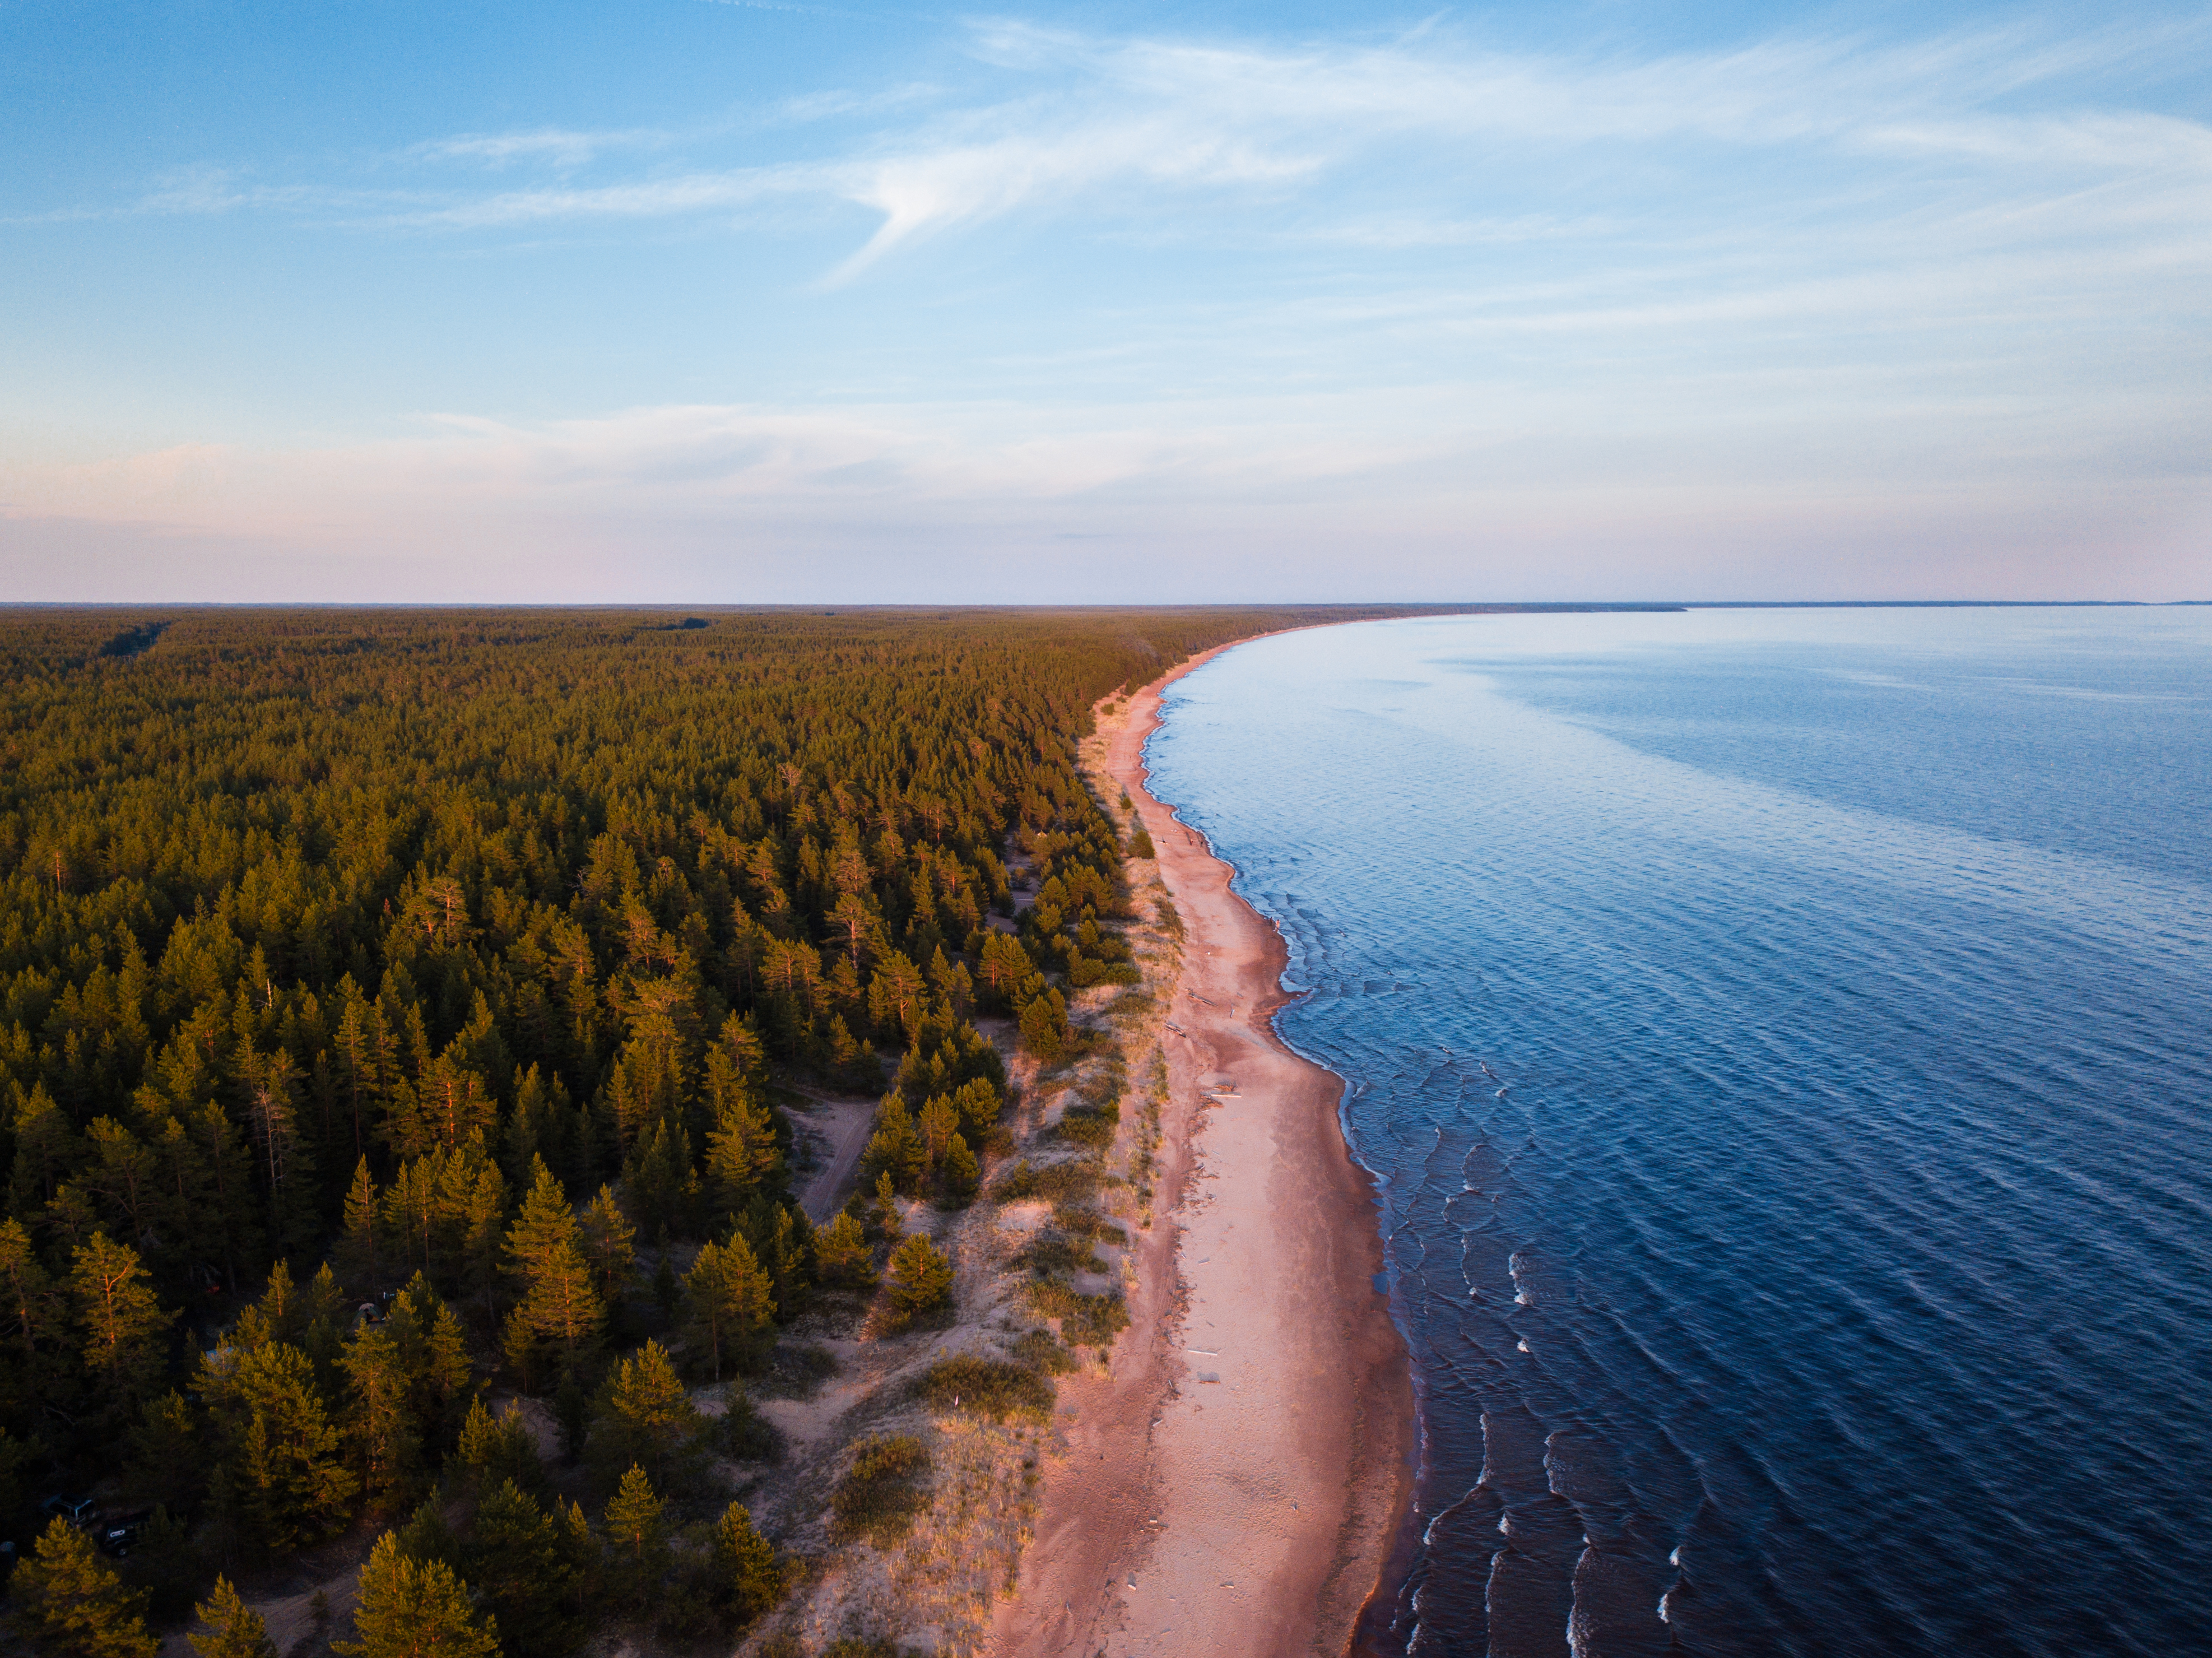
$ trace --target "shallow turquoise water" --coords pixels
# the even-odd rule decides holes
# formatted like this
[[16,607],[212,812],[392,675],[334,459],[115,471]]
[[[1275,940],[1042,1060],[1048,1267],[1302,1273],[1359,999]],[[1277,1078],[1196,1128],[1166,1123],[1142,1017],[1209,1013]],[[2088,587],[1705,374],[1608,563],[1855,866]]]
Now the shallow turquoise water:
[[1157,787],[1240,869],[1239,890],[1285,929],[1301,1000],[1281,1017],[1286,1039],[1347,1078],[1346,1133],[1380,1183],[1393,1305],[1413,1348],[1422,1420],[1419,1558],[1389,1638],[1419,1654],[2167,1654],[2201,1649],[2212,1623],[2212,612],[2005,610],[1484,617],[1366,624],[1257,641],[1179,681],[1151,750]]

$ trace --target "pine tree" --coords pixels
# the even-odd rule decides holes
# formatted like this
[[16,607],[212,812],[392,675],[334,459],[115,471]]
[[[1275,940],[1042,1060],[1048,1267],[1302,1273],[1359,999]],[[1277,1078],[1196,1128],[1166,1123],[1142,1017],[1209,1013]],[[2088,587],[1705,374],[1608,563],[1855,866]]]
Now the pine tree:
[[657,1342],[649,1340],[635,1353],[620,1361],[601,1389],[589,1444],[592,1463],[605,1473],[640,1463],[665,1487],[687,1483],[699,1455],[696,1442],[706,1424],[665,1351]]
[[602,1518],[607,1541],[607,1572],[611,1591],[619,1603],[632,1606],[642,1605],[661,1581],[667,1562],[664,1502],[655,1492],[643,1468],[633,1464],[624,1474]]
[[574,1613],[578,1570],[567,1555],[560,1519],[547,1513],[532,1496],[509,1479],[489,1490],[477,1507],[465,1556],[469,1581],[483,1594],[487,1609],[495,1618],[504,1644],[517,1655],[556,1655],[574,1648],[581,1633]]
[[378,1191],[365,1155],[360,1160],[344,1204],[343,1230],[334,1252],[339,1275],[348,1290],[359,1297],[371,1295],[382,1280]]
[[611,1187],[603,1185],[579,1222],[579,1244],[592,1270],[593,1288],[605,1303],[614,1307],[635,1277],[635,1228],[623,1213]]
[[507,1356],[522,1370],[526,1383],[534,1366],[550,1350],[570,1363],[597,1344],[605,1312],[592,1284],[592,1268],[581,1252],[576,1221],[561,1187],[541,1158],[535,1162],[533,1184],[507,1236],[506,1248],[510,1268],[523,1283],[521,1298],[507,1321]]
[[866,1288],[872,1278],[865,1230],[859,1220],[849,1212],[841,1211],[829,1224],[815,1230],[813,1245],[817,1270],[823,1282],[843,1288]]
[[420,1444],[410,1394],[410,1378],[397,1340],[387,1328],[371,1324],[358,1330],[346,1345],[340,1363],[350,1385],[346,1428],[366,1491],[373,1496],[404,1490],[412,1485],[419,1461]]
[[725,1357],[738,1364],[757,1358],[773,1338],[775,1303],[769,1275],[762,1270],[754,1252],[742,1236],[733,1236],[726,1247],[710,1242],[701,1248],[685,1283],[693,1314],[691,1330],[694,1345],[705,1351],[714,1382],[720,1382]]
[[61,1324],[60,1298],[50,1276],[40,1261],[29,1235],[18,1221],[11,1217],[0,1218],[0,1416],[27,1416],[46,1390],[52,1360],[40,1343],[58,1335]]
[[926,1145],[915,1127],[903,1099],[896,1090],[884,1096],[878,1108],[875,1129],[862,1154],[860,1165],[864,1180],[871,1174],[888,1175],[896,1188],[904,1193],[915,1190],[921,1181],[928,1158]]
[[311,1364],[301,1348],[273,1341],[255,1349],[222,1348],[203,1365],[202,1386],[220,1423],[224,1448],[215,1476],[219,1505],[251,1544],[287,1552],[323,1539],[341,1527],[360,1481],[342,1461],[343,1442],[315,1386]]
[[273,1264],[260,1299],[243,1310],[230,1336],[233,1345],[243,1349],[258,1348],[276,1341],[296,1344],[303,1328],[302,1310],[287,1261],[280,1259]]
[[177,1514],[194,1509],[205,1490],[207,1448],[197,1412],[181,1394],[173,1389],[142,1405],[140,1420],[130,1431],[125,1464],[127,1485],[135,1500],[163,1506]]
[[106,1423],[119,1428],[157,1377],[162,1366],[167,1331],[175,1316],[161,1309],[137,1251],[96,1231],[74,1257],[70,1280],[83,1363]]
[[933,1309],[949,1301],[955,1276],[951,1262],[933,1247],[927,1235],[916,1232],[893,1252],[889,1263],[890,1292],[894,1305],[902,1314],[910,1317]]
[[200,1658],[276,1658],[276,1649],[269,1637],[262,1616],[244,1603],[228,1578],[218,1574],[208,1599],[195,1606],[196,1614],[210,1629],[209,1635],[191,1635],[188,1641]]
[[507,1481],[532,1493],[543,1492],[548,1481],[535,1438],[518,1402],[511,1400],[502,1414],[495,1419],[479,1398],[473,1400],[459,1437],[456,1455],[482,1488],[489,1489]]
[[1064,997],[1057,990],[1046,990],[1030,999],[1018,1019],[1022,1046],[1048,1066],[1058,1060],[1065,1051],[1070,1037]]
[[749,1511],[739,1503],[730,1503],[716,1525],[713,1544],[716,1578],[742,1619],[750,1621],[769,1610],[782,1598],[785,1575],[771,1546],[753,1526]]
[[910,1042],[919,1029],[924,1009],[927,987],[921,969],[902,953],[894,950],[886,954],[871,977],[869,987],[869,1013],[879,1030],[897,1028]]
[[500,1258],[505,1235],[507,1198],[505,1181],[497,1165],[487,1159],[477,1171],[467,1199],[463,1244],[464,1273],[470,1291],[479,1297],[487,1321],[496,1318],[495,1297],[501,1275]]
[[413,1561],[402,1553],[395,1534],[388,1532],[377,1543],[361,1574],[355,1622],[358,1641],[332,1643],[334,1652],[351,1658],[501,1658],[495,1619],[475,1611],[466,1585],[444,1561]]
[[878,1175],[874,1190],[874,1206],[878,1228],[886,1241],[896,1244],[902,1234],[902,1214],[890,1172],[886,1170]]
[[410,1400],[423,1442],[441,1449],[451,1443],[463,1419],[471,1372],[465,1329],[451,1306],[440,1299],[425,1278],[419,1274],[394,1298],[387,1327],[398,1345],[409,1380]]
[[36,1541],[34,1558],[19,1566],[9,1586],[17,1628],[29,1637],[35,1651],[53,1658],[154,1658],[158,1645],[147,1630],[143,1612],[144,1592],[125,1589],[116,1572],[97,1554],[89,1538],[58,1515]]
[[981,1169],[964,1137],[957,1132],[951,1135],[940,1173],[947,1200],[954,1207],[965,1207],[974,1200],[981,1185]]

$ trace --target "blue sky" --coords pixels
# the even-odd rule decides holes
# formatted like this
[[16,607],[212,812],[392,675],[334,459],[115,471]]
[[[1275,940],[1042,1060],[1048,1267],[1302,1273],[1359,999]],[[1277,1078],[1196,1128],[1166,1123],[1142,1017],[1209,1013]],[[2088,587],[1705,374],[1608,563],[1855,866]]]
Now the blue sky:
[[1623,4],[1397,12],[1314,6],[1091,6],[987,14],[692,0],[458,8],[378,1],[349,5],[0,5],[0,598],[727,601],[2212,596],[2212,18],[2207,8],[1799,8]]

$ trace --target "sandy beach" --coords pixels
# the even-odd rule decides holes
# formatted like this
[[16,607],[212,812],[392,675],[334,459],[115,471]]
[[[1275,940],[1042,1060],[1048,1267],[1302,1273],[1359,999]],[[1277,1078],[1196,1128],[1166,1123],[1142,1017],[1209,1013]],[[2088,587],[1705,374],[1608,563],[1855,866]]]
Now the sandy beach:
[[1208,652],[1139,693],[1101,722],[1103,770],[1128,793],[1156,845],[1158,872],[1188,929],[1163,1041],[1169,1072],[1154,1224],[1138,1236],[1127,1291],[1133,1324],[1116,1345],[1110,1375],[1069,1378],[1061,1389],[1065,1456],[1048,1464],[1035,1543],[994,1628],[993,1650],[1004,1655],[1341,1654],[1382,1567],[1409,1490],[1413,1403],[1403,1345],[1372,1283],[1382,1263],[1370,1181],[1348,1158],[1337,1120],[1340,1080],[1284,1048],[1269,1028],[1286,956],[1275,930],[1229,890],[1231,870],[1147,791],[1140,755],[1166,684],[1210,658]]

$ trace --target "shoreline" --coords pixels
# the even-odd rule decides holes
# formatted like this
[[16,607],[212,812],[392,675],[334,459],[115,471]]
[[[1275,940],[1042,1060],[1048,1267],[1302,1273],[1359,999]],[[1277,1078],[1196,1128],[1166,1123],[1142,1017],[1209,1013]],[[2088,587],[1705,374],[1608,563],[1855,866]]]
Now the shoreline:
[[1133,1324],[1116,1345],[1111,1372],[1063,1382],[1062,1457],[1051,1469],[1016,1594],[995,1618],[992,1649],[1006,1654],[1343,1655],[1395,1556],[1412,1497],[1414,1415],[1407,1354],[1373,1278],[1383,1267],[1374,1184],[1349,1156],[1340,1130],[1340,1078],[1291,1052],[1273,1030],[1288,952],[1276,928],[1229,889],[1234,872],[1150,792],[1142,756],[1168,685],[1243,640],[1199,654],[1131,695],[1118,721],[1101,721],[1105,776],[1127,791],[1155,846],[1158,872],[1185,925],[1181,963],[1171,981],[1160,1040],[1168,1070],[1153,1225],[1132,1238],[1127,1300]]

